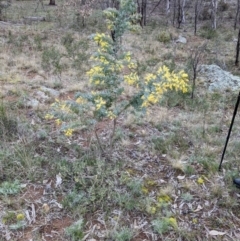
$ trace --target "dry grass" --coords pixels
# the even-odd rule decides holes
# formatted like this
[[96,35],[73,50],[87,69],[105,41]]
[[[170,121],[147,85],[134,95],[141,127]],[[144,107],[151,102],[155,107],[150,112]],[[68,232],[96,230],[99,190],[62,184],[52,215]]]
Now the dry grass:
[[[65,67],[61,74],[61,81],[52,69],[46,71],[42,66],[42,53],[53,46],[61,53],[67,54],[61,40],[66,33],[71,33],[75,41],[86,40],[90,34],[96,31],[95,20],[90,18],[86,29],[76,31],[70,28],[72,15],[67,17],[60,28],[56,12],[61,8],[62,1],[55,7],[47,7],[47,11],[38,10],[37,15],[46,17],[49,21],[29,24],[23,24],[23,18],[34,14],[35,1],[14,1],[5,16],[10,22],[0,24],[3,29],[0,34],[0,100],[0,240],[71,240],[78,235],[78,240],[210,240],[239,240],[239,195],[237,189],[232,186],[232,178],[238,176],[239,138],[240,119],[236,119],[221,173],[217,170],[236,99],[235,93],[207,93],[202,84],[198,81],[195,99],[191,100],[188,95],[166,95],[159,106],[153,107],[144,115],[131,110],[118,119],[115,142],[111,151],[112,157],[111,162],[102,156],[91,128],[87,123],[89,117],[81,116],[74,124],[82,124],[71,138],[65,138],[57,127],[54,120],[48,120],[44,118],[55,98],[41,102],[41,108],[26,108],[25,101],[34,97],[41,86],[53,88],[59,91],[61,100],[69,100],[78,90],[88,91],[89,87],[85,73],[90,64],[88,59],[83,59],[79,67],[72,67],[70,58],[62,57],[61,62]],[[190,71],[187,63],[191,50],[206,40],[202,36],[193,36],[192,25],[186,25],[183,30],[159,25],[147,26],[138,34],[128,33],[123,40],[124,47],[131,52],[138,62],[140,75],[151,72],[163,63],[178,69],[184,68]],[[205,56],[204,63],[217,63],[237,73],[240,71],[230,64],[236,47],[231,38],[237,35],[229,29],[229,25],[226,21],[225,31],[217,31],[218,38],[209,39]],[[181,34],[188,39],[188,44],[184,45],[158,42],[159,32],[167,30],[174,40]],[[104,120],[99,126],[98,133],[103,142],[107,147],[111,123]],[[164,227],[170,218],[176,219],[177,227]],[[96,47],[91,44],[83,50],[88,57]],[[216,237],[210,234],[211,229],[225,233]],[[134,93],[134,88],[129,88],[125,94],[126,98]],[[16,215],[24,213],[24,220],[18,220]],[[99,15],[97,26],[101,26],[102,20]],[[20,184],[12,182],[17,179]]]

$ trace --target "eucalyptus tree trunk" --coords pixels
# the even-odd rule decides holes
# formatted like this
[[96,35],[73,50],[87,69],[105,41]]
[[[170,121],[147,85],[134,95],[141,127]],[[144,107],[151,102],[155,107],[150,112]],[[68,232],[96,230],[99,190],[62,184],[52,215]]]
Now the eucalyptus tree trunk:
[[212,14],[212,27],[215,31],[217,28],[217,12],[218,4],[218,0],[211,0]]
[[234,30],[236,30],[238,20],[240,5],[240,0],[238,0],[237,3],[237,9],[235,19],[234,26]]
[[195,1],[195,5],[194,10],[195,10],[194,23],[194,34],[195,36],[197,32],[197,28],[198,18],[201,11],[202,5],[202,1],[204,0],[197,0]]
[[177,16],[178,24],[178,28],[180,28],[181,24],[185,22],[185,8],[184,10],[185,6],[185,0],[178,0],[177,9]]
[[52,6],[56,5],[55,2],[55,0],[50,0],[49,5],[54,5]]
[[178,0],[173,0],[173,17],[172,22],[173,26],[175,26],[176,12],[176,8],[177,2],[176,1]]
[[185,6],[186,0],[182,0],[181,8],[182,16],[182,23],[185,23],[186,19],[185,18]]
[[166,0],[166,15],[168,16],[170,12],[170,0]]
[[140,24],[142,27],[145,26],[146,26],[146,22],[147,8],[147,0],[137,0],[138,9],[138,13],[142,14],[141,15]]

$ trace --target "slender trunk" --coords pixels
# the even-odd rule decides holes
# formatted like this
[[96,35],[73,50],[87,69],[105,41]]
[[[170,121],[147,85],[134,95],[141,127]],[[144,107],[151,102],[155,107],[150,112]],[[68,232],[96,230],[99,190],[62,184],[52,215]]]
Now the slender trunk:
[[138,5],[137,9],[138,13],[142,15],[141,16],[140,23],[141,27],[146,26],[146,18],[147,10],[146,12],[147,6],[147,0],[142,0],[140,4],[140,2],[141,1],[137,0],[137,7]]
[[118,118],[114,118],[113,123],[113,129],[110,140],[110,153],[112,151],[113,147],[114,138],[116,129],[117,119]]
[[197,70],[196,68],[193,68],[193,73],[194,71],[193,76],[193,83],[192,88],[191,99],[195,98],[194,97],[195,88],[196,84]]
[[217,28],[217,12],[218,4],[218,0],[211,0],[212,10],[212,27],[215,31]]
[[240,0],[238,0],[237,7],[237,9],[235,19],[234,26],[234,30],[236,30],[238,20],[239,12],[240,4]]
[[146,16],[147,10],[146,12],[147,6],[147,0],[142,0],[142,19],[143,23],[142,21],[143,26],[146,26]]
[[172,0],[174,1],[173,6],[173,20],[172,23],[174,27],[175,25],[176,11],[176,1],[178,0]]
[[166,15],[168,16],[170,12],[170,0],[166,0]]
[[181,0],[183,1],[181,5],[182,21],[184,24],[185,22],[185,0]]
[[196,0],[195,5],[195,10],[194,25],[194,35],[196,35],[197,29],[198,14],[198,1],[200,0]]
[[181,0],[178,0],[178,17],[177,15],[178,23],[178,28],[180,28],[183,18],[182,11]]
[[54,5],[52,6],[56,5],[55,2],[55,0],[50,0],[49,5]]
[[195,9],[194,24],[194,35],[196,35],[197,31],[197,26],[199,14],[201,11],[202,5],[202,1],[204,0],[196,0],[195,5]]
[[240,30],[239,28],[238,36],[238,40],[236,48],[236,56],[235,65],[238,66],[239,64],[239,57],[240,43]]

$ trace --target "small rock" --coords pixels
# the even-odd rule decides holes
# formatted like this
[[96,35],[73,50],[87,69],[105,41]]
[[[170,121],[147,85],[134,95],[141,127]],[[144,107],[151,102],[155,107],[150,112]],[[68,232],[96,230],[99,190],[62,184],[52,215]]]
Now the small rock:
[[37,108],[39,105],[39,101],[35,99],[31,99],[26,102],[26,106],[29,108]]
[[51,97],[57,98],[58,96],[59,98],[60,92],[54,89],[43,86],[40,88],[40,89]]
[[48,97],[43,91],[37,91],[35,96],[36,96],[37,99],[42,100],[48,100],[49,99],[49,95]]
[[187,43],[187,39],[184,37],[180,35],[176,41],[176,43],[181,43],[186,44]]

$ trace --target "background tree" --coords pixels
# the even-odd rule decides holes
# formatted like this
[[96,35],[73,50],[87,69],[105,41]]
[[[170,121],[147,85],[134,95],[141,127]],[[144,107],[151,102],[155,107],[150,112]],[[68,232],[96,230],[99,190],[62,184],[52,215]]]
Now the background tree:
[[238,19],[239,15],[240,1],[240,0],[238,0],[237,3],[237,8],[235,17],[234,26],[234,30],[236,30]]
[[143,26],[141,27],[146,26],[147,10],[147,0],[137,0],[138,9],[138,13],[141,14],[140,25]]
[[202,4],[203,0],[197,0],[195,1],[194,12],[194,35],[196,35],[197,31],[197,26],[199,15],[201,11],[202,7]]
[[193,100],[194,96],[194,93],[196,84],[196,80],[197,76],[199,63],[202,61],[204,54],[205,48],[206,50],[207,43],[203,43],[202,45],[195,50],[193,50],[190,56],[190,64],[192,69],[193,75],[192,90],[191,97]]
[[218,4],[218,0],[211,0],[211,15],[212,23],[212,27],[215,31],[217,28],[217,14]]
[[0,20],[3,20],[3,10],[6,9],[10,6],[11,6],[11,4],[10,0],[8,1],[4,1],[0,0]]
[[178,0],[177,7],[177,16],[178,24],[178,28],[180,28],[181,24],[185,22],[185,8],[184,10],[185,6],[185,0]]
[[56,5],[55,2],[55,0],[50,0],[49,5]]
[[166,15],[168,16],[170,12],[170,0],[166,0]]

